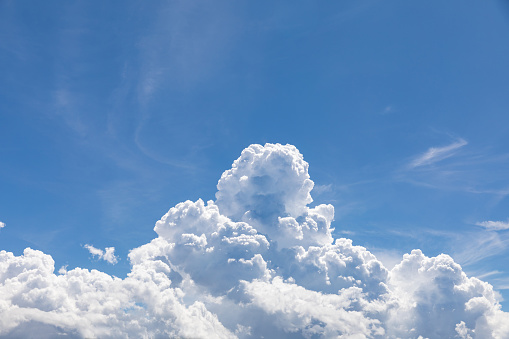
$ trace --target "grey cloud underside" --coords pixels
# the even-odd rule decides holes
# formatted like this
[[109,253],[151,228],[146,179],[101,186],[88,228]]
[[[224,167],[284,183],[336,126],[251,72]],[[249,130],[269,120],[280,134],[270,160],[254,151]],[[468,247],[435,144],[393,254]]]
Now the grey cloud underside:
[[501,311],[492,286],[475,278],[468,278],[459,266],[446,254],[430,259],[417,250],[404,256],[403,260],[390,271],[370,252],[346,239],[333,239],[331,225],[335,212],[331,205],[319,205],[310,209],[312,184],[307,164],[297,149],[291,145],[267,144],[249,146],[219,180],[216,201],[186,201],[175,206],[156,223],[157,238],[129,252],[132,272],[123,280],[95,270],[75,269],[55,275],[53,258],[43,252],[28,249],[19,257],[4,251],[0,252],[0,335],[7,337],[25,337],[37,332],[40,337],[67,334],[73,337],[150,337],[257,338],[262,337],[293,338],[297,337],[394,338],[509,338],[509,314]]

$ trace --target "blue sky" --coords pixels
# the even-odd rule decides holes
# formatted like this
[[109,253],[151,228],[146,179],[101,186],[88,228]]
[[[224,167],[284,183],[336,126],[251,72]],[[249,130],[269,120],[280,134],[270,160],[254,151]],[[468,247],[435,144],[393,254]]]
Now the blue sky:
[[[0,248],[19,256],[27,246],[53,256],[57,266],[95,268],[124,278],[130,269],[127,253],[155,238],[154,224],[171,207],[184,200],[213,199],[220,176],[249,144],[279,143],[296,145],[310,166],[314,204],[329,203],[335,207],[334,237],[346,237],[376,254],[388,267],[400,261],[403,254],[419,247],[428,257],[447,252],[469,274],[491,283],[505,299],[509,299],[509,62],[509,6],[503,1],[345,1],[288,3],[280,1],[193,1],[30,2],[0,1],[0,192]],[[101,249],[113,246],[120,261],[114,265],[90,256],[87,243]],[[507,312],[507,301],[501,303]]]

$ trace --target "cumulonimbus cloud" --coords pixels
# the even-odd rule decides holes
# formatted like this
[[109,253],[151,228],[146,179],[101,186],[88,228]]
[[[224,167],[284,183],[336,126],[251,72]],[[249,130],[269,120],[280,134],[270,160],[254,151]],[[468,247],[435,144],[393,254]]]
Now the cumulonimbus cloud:
[[290,145],[267,144],[249,146],[219,180],[216,201],[186,201],[173,206],[155,225],[158,237],[130,252],[131,273],[123,280],[98,271],[77,268],[56,274],[52,256],[27,248],[20,257],[4,251],[0,251],[0,335],[6,337],[54,337],[60,334],[76,337],[124,338],[131,337],[267,338],[324,337],[365,338],[509,338],[509,314],[502,311],[491,285],[475,278],[468,277],[451,257],[443,254],[429,259],[418,249],[406,256],[390,271],[371,252],[347,239],[333,239],[331,226],[334,216],[334,207],[323,204],[310,208],[312,184],[308,172],[308,165],[295,147]]

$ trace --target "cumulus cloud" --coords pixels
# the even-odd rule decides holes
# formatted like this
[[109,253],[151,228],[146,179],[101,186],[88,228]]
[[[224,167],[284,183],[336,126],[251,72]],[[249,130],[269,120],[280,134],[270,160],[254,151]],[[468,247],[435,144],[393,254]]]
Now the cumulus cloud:
[[[27,248],[20,257],[4,251],[0,251],[0,336],[9,337],[54,337],[62,333],[72,337],[180,337],[257,338],[262,337],[295,338],[335,337],[356,338],[507,338],[509,334],[509,313],[502,312],[492,286],[478,279],[468,277],[451,257],[444,254],[431,258],[416,249],[389,271],[371,252],[345,238],[333,239],[331,226],[335,208],[326,204],[309,207],[313,185],[308,173],[308,165],[296,148],[290,145],[267,144],[249,146],[219,180],[216,201],[185,201],[171,208],[156,224],[154,229],[158,236],[150,242],[130,251],[131,271],[124,280],[98,271],[76,268],[71,270],[61,269],[56,275],[52,256]],[[108,252],[86,245],[90,252],[103,259]]]
[[485,228],[488,230],[495,230],[493,231],[504,230],[509,229],[509,220],[508,222],[498,221],[482,221],[484,222],[479,222],[475,224],[477,225]]
[[111,264],[115,264],[118,262],[118,258],[116,257],[114,253],[115,249],[114,247],[106,247],[104,251],[93,246],[88,244],[84,245],[84,246],[94,257],[98,256],[98,259],[104,260]]
[[460,148],[468,144],[468,142],[463,139],[459,139],[449,145],[441,147],[431,147],[423,154],[414,159],[409,165],[410,168],[415,168],[417,167],[429,165],[447,158],[451,156]]
[[5,227],[7,225],[5,223],[0,221],[0,229]]

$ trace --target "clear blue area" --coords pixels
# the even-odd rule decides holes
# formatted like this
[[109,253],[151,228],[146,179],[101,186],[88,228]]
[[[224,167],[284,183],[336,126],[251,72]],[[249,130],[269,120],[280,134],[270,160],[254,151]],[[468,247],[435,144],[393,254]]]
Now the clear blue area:
[[[314,203],[331,203],[336,207],[335,236],[352,238],[355,244],[367,247],[389,264],[414,248],[421,248],[428,257],[448,252],[469,273],[491,283],[509,300],[509,230],[489,231],[475,223],[509,220],[509,4],[505,1],[450,0],[399,1],[251,1],[0,1],[0,221],[7,225],[0,230],[0,248],[20,255],[26,246],[52,254],[57,266],[96,268],[122,277],[129,271],[128,250],[154,239],[153,224],[171,207],[182,200],[213,199],[218,178],[250,143],[278,142],[295,144],[310,164],[311,179],[315,181]],[[114,246],[121,259],[117,266],[92,259],[84,244],[102,248]],[[434,146],[439,151],[427,162],[418,162]]]

